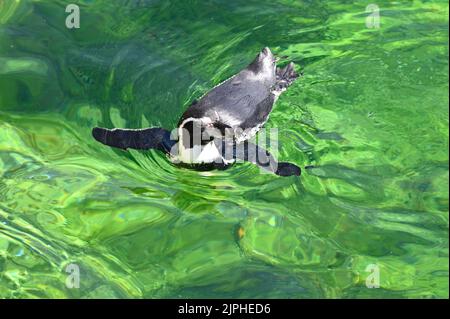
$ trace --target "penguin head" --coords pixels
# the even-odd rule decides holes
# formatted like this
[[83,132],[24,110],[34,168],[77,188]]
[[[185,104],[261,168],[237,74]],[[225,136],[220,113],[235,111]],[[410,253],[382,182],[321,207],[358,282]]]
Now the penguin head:
[[215,149],[214,143],[213,141],[215,137],[219,137],[221,134],[220,130],[214,127],[214,123],[212,119],[208,117],[203,117],[199,118],[188,118],[183,121],[178,128],[179,146],[179,156],[182,162],[188,163],[203,162],[213,162],[219,155]]

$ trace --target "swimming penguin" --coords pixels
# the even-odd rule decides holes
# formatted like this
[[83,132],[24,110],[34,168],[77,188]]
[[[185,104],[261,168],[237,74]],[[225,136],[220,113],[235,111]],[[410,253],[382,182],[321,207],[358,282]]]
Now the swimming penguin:
[[106,145],[122,149],[134,149],[143,150],[156,149],[168,154],[173,163],[198,169],[223,169],[228,167],[237,160],[248,161],[266,170],[281,176],[300,175],[301,169],[296,165],[285,162],[277,162],[270,153],[249,141],[267,121],[274,104],[279,96],[293,83],[298,76],[291,61],[285,68],[277,68],[275,58],[269,48],[265,47],[249,66],[214,88],[198,100],[193,102],[187,110],[183,113],[173,134],[164,128],[130,129],[110,129],[95,127],[92,132],[94,139]]

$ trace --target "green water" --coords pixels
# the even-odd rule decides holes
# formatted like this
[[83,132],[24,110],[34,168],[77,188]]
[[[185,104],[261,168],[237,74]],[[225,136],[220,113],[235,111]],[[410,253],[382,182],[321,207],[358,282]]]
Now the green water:
[[[192,298],[196,297],[333,298],[439,298],[449,297],[448,42],[448,4],[444,1],[376,1],[380,9],[380,28],[366,27],[368,1],[255,0],[175,1],[165,0],[75,1],[81,6],[80,29],[65,28],[67,1],[0,0],[0,298]],[[246,162],[225,171],[198,172],[172,166],[159,152],[117,151],[94,142],[89,133],[93,126],[138,128],[158,125],[172,129],[189,103],[248,64],[263,46],[269,46],[281,59],[281,65],[292,59],[304,74],[278,101],[266,127],[279,129],[279,159],[302,166],[315,165],[299,178],[260,174],[258,168]],[[80,288],[67,287],[67,265],[76,264],[80,271]],[[380,288],[366,288],[367,267],[372,264],[379,268]]]

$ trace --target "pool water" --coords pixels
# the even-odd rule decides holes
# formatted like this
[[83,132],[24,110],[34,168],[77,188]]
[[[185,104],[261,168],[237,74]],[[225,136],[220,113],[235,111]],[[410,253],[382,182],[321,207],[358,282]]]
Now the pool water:
[[[446,1],[387,1],[235,0],[191,1],[154,0],[76,1],[80,9],[80,28],[66,28],[66,1],[2,0],[0,6],[0,298],[443,298],[449,297],[449,253],[448,5]],[[266,128],[278,128],[279,159],[305,167],[301,178],[262,174],[253,164],[240,163],[225,171],[201,172],[173,166],[161,152],[118,151],[95,142],[91,136],[92,126],[136,128],[158,126],[172,129],[189,103],[246,66],[264,46],[269,46],[283,65],[292,60],[303,75],[278,100]]]

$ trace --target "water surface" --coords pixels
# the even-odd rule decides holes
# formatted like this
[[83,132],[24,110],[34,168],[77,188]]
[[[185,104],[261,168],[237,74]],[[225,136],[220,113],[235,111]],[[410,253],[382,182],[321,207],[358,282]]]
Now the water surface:
[[[449,298],[448,103],[448,3],[441,1],[379,1],[381,28],[366,27],[368,1],[249,0],[245,1],[178,1],[164,0],[78,1],[81,10],[80,29],[66,29],[65,1],[2,0],[0,10],[0,298],[192,298],[196,297],[279,298]],[[89,133],[94,126],[137,128],[157,125],[172,129],[190,102],[247,65],[263,46],[269,46],[281,59],[280,64],[293,60],[304,75],[278,101],[266,127],[279,129],[279,159],[314,168],[305,170],[301,178],[262,174],[252,164],[239,164],[226,171],[198,172],[172,166],[160,152],[117,151],[94,142]],[[80,267],[80,289],[67,288],[66,267],[72,263]],[[380,272],[380,288],[366,288],[367,266],[376,265]]]

